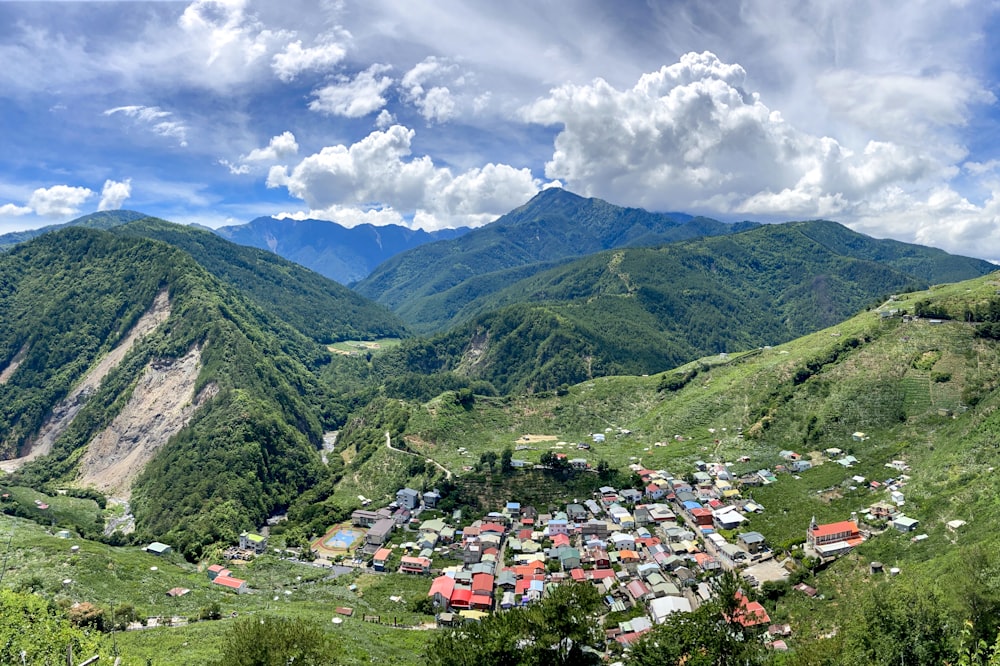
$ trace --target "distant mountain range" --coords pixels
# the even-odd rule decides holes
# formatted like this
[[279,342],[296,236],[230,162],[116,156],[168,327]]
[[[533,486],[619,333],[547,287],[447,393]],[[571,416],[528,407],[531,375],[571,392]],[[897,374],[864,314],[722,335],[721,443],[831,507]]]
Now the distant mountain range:
[[469,231],[466,227],[429,232],[395,225],[377,226],[366,224],[348,228],[333,222],[312,219],[298,220],[287,218],[259,217],[246,224],[221,227],[215,231],[221,236],[236,243],[270,251],[343,284],[349,284],[367,277],[375,267],[399,253],[434,241],[454,239]]
[[456,239],[429,244],[404,252],[383,264],[355,286],[360,293],[389,307],[401,315],[416,332],[426,333],[443,330],[463,320],[462,312],[472,302],[536,273],[573,259],[612,248],[650,246],[699,237],[731,234],[758,226],[752,222],[729,224],[708,218],[680,214],[652,213],[641,209],[620,207],[596,198],[584,198],[559,188],[550,188],[541,192],[525,204],[486,226],[474,230]]
[[[941,250],[864,236],[831,221],[811,221],[758,226],[739,233],[688,240],[647,248],[622,248],[596,253],[543,270],[498,289],[485,289],[465,302],[464,321],[427,340],[413,340],[387,355],[381,362],[417,373],[447,371],[490,382],[502,393],[548,389],[601,375],[655,373],[710,354],[777,344],[835,324],[891,294],[984,275],[996,269],[990,262],[947,254]],[[421,277],[411,280],[415,303],[428,303]]]

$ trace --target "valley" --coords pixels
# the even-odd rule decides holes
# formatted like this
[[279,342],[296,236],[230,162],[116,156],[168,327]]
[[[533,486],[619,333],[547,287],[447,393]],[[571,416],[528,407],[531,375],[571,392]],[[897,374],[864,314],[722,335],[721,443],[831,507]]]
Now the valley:
[[[295,265],[168,222],[126,216],[118,227],[57,229],[0,254],[2,440],[8,456],[0,482],[0,543],[6,562],[0,584],[13,604],[45,603],[64,615],[79,645],[129,664],[211,663],[222,658],[245,618],[286,619],[336,649],[335,663],[492,663],[499,657],[450,644],[470,632],[484,651],[527,639],[518,634],[570,602],[580,610],[563,630],[608,659],[644,665],[685,636],[684,623],[731,621],[752,601],[769,620],[744,624],[731,646],[753,663],[932,663],[970,653],[971,635],[992,645],[1000,612],[996,557],[995,409],[1000,399],[1000,281],[985,263],[863,237],[830,222],[759,226],[647,247],[622,246],[539,269],[482,299],[482,314],[427,337],[412,337],[406,307],[395,314]],[[925,624],[871,623],[909,606]],[[262,550],[229,560],[247,535],[262,535]],[[824,525],[849,525],[843,542],[824,542]],[[894,649],[925,640],[933,659]],[[563,216],[568,205],[605,206],[555,193]],[[723,649],[685,642],[682,652]],[[471,230],[449,243],[478,243]],[[430,242],[411,252],[438,252]]]

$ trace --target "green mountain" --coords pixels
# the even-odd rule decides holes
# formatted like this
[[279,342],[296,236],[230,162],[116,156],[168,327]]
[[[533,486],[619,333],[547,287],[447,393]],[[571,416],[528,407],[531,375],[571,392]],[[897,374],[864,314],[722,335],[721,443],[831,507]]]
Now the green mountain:
[[988,273],[994,265],[914,245],[871,239],[832,222],[816,221],[760,226],[738,234],[683,241],[653,248],[626,248],[599,253],[543,271],[479,299],[468,306],[469,322],[428,340],[414,340],[377,359],[386,378],[404,369],[415,373],[452,372],[491,382],[501,393],[549,389],[597,376],[654,373],[705,355],[777,344],[831,325],[893,293],[910,290],[937,280],[953,280]]
[[486,226],[469,232],[457,239],[426,244],[395,256],[375,269],[372,274],[354,286],[358,292],[389,307],[400,315],[417,332],[425,333],[443,330],[459,321],[461,312],[468,304],[516,281],[559,263],[592,253],[617,247],[659,244],[702,236],[733,233],[756,225],[752,222],[729,225],[714,220],[677,214],[651,213],[641,209],[619,207],[598,199],[587,199],[558,188],[551,188],[540,193],[527,203]]
[[50,225],[35,229],[4,234],[0,235],[0,251],[6,250],[15,245],[52,231],[74,226],[78,226],[88,228],[107,229],[147,217],[145,214],[128,210],[111,210],[92,213],[61,224]]
[[132,211],[117,210],[90,214],[63,224],[0,236],[0,250],[8,249],[19,243],[59,229],[79,227],[113,230],[117,233],[136,235],[165,241],[186,251],[215,276],[248,293],[262,306],[278,313],[289,323],[309,337],[320,342],[402,336],[406,328],[398,317],[330,279],[321,277],[299,265],[268,252],[239,245],[225,240],[206,228],[178,225]]
[[260,307],[260,296],[248,297],[233,285],[213,276],[186,252],[173,245],[135,235],[141,231],[170,231],[164,223],[152,222],[136,228],[121,227],[112,232],[73,227],[44,235],[0,254],[0,445],[6,457],[23,456],[12,483],[44,487],[84,486],[131,498],[139,537],[166,540],[188,556],[198,555],[205,546],[256,526],[328,473],[317,454],[324,430],[345,415],[313,373],[330,360],[325,349],[284,321],[284,315]]
[[115,228],[116,233],[134,235],[164,241],[182,249],[216,277],[246,293],[260,306],[277,314],[286,322],[315,341],[326,343],[349,339],[371,339],[406,335],[406,329],[401,320],[391,312],[332,280],[270,252],[233,243],[208,230],[175,224],[147,217]]

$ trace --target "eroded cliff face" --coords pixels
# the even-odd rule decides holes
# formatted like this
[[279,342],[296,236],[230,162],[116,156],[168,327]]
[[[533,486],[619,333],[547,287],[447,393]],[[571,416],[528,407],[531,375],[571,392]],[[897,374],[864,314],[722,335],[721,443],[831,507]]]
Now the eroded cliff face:
[[[121,342],[92,368],[87,373],[77,386],[56,406],[38,432],[24,447],[20,457],[0,462],[0,469],[9,472],[15,470],[25,463],[50,453],[54,442],[69,426],[88,398],[98,387],[106,375],[117,366],[137,342],[143,339],[169,318],[171,310],[167,290],[162,290],[155,298],[150,308],[136,323]],[[19,359],[15,357],[10,374],[16,371]],[[22,360],[24,355],[19,352]]]
[[159,449],[175,434],[187,425],[198,407],[219,392],[215,384],[206,385],[196,396],[193,389],[201,366],[200,348],[194,348],[182,358],[152,361],[144,370],[128,402],[107,428],[90,441],[80,462],[78,480],[79,485],[94,487],[108,495],[128,499],[131,492],[131,484]]
[[4,368],[0,373],[0,385],[5,384],[9,379],[18,369],[26,356],[29,349],[28,345],[24,345],[13,358],[8,366]]

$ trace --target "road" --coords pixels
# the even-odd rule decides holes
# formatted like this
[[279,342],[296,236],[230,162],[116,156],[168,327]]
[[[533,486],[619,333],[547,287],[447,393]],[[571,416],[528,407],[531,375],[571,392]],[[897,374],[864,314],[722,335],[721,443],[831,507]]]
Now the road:
[[386,440],[386,445],[388,449],[401,453],[424,459],[426,461],[430,462],[445,473],[446,479],[452,479],[452,472],[436,461],[431,458],[427,457],[408,451],[396,448],[392,446],[390,433],[387,430],[385,434]]

